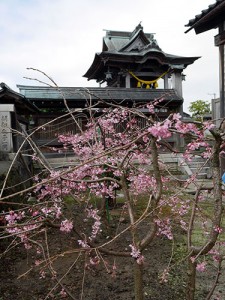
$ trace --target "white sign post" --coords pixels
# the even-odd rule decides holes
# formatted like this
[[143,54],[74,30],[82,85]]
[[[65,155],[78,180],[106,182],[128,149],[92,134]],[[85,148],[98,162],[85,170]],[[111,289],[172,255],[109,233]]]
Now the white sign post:
[[9,105],[1,104],[0,107],[0,152],[7,153],[13,152],[12,132],[11,129],[11,116],[10,112],[14,111],[14,105]]

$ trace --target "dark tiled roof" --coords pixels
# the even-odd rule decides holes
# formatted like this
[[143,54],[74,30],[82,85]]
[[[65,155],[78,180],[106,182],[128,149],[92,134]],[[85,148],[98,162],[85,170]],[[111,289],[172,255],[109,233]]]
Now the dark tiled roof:
[[142,40],[143,44],[138,48],[136,52],[138,53],[142,50],[144,50],[142,48],[147,46],[153,49],[161,50],[158,45],[153,33],[144,33],[143,28],[140,24],[135,28],[134,32],[129,32],[106,30],[106,35],[103,39],[103,47],[102,51],[113,51],[124,52],[124,51],[128,46],[134,42],[137,37]]
[[167,68],[176,69],[183,69],[200,57],[185,57],[168,54],[162,51],[162,50],[158,45],[153,33],[144,33],[143,27],[139,24],[133,32],[111,31],[106,31],[106,35],[103,39],[103,43],[102,52],[96,53],[92,64],[83,76],[89,80],[94,79],[98,82],[105,82],[105,77],[108,67],[112,67],[116,78],[116,73],[122,70],[129,70],[133,71],[139,68],[149,69],[147,62],[152,61],[154,65],[155,61],[161,66],[162,74]]
[[201,23],[208,20],[210,18],[211,18],[214,13],[216,13],[221,10],[221,8],[225,9],[225,0],[216,0],[216,2],[208,6],[208,8],[201,11],[201,13],[197,15],[193,19],[189,20],[188,24],[184,25],[187,27],[191,27],[186,31],[186,33],[192,29],[193,28],[195,28],[201,21]]
[[17,109],[21,109],[24,113],[31,112],[35,112],[39,111],[37,107],[27,99],[26,98],[25,96],[21,94],[16,92],[4,83],[0,83],[0,102],[4,102],[11,101],[12,98],[14,103]]
[[28,99],[33,102],[37,105],[44,100],[48,102],[60,101],[64,98],[74,107],[78,107],[83,104],[84,105],[91,97],[92,101],[102,100],[108,103],[113,102],[124,104],[128,102],[149,102],[161,98],[167,101],[173,101],[182,103],[184,99],[177,95],[176,91],[172,89],[151,89],[129,88],[87,88],[65,87],[57,88],[34,86],[24,86],[18,85],[21,93]]

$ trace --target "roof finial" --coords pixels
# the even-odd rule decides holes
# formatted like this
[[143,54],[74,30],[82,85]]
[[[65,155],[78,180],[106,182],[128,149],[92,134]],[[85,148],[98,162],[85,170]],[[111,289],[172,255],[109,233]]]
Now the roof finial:
[[140,21],[136,28],[138,31],[138,29],[142,29],[143,30],[142,24],[141,26],[142,21]]

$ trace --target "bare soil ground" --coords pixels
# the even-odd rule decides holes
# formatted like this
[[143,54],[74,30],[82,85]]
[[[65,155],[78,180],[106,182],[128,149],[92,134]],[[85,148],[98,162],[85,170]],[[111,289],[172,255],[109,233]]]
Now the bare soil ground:
[[[35,247],[28,251],[21,245],[15,246],[3,256],[0,261],[0,300],[39,300],[52,299],[103,300],[108,299],[119,300],[134,299],[133,266],[134,261],[132,257],[111,257],[101,254],[101,260],[99,264],[95,266],[90,265],[90,255],[96,256],[93,253],[84,255],[74,250],[79,248],[77,242],[78,237],[75,232],[68,234],[60,232],[55,228],[49,228],[37,236],[33,236],[35,241],[43,244],[43,252],[37,253]],[[185,250],[182,241],[182,236],[179,236],[175,246],[172,242],[165,238],[157,237],[153,243],[144,251],[145,261],[143,266],[145,299],[158,300],[180,300],[185,299],[185,263],[182,259],[185,255]],[[130,250],[128,245],[131,243],[129,234],[128,232],[114,243],[113,250]],[[160,282],[160,275],[167,266],[172,256],[172,261],[175,265],[170,274],[167,282]],[[102,239],[106,240],[113,236],[115,230],[113,221],[110,221],[109,225],[102,233],[98,242]],[[2,254],[5,250],[9,241],[3,240],[0,245]],[[204,291],[207,287],[203,287],[203,292],[195,299],[204,299]],[[140,225],[143,232],[146,230],[147,222]],[[37,265],[37,261],[43,261],[43,253],[45,253],[45,262]],[[81,226],[76,218],[77,226]],[[113,269],[113,265],[116,265],[116,270]],[[127,226],[125,221],[122,226]]]

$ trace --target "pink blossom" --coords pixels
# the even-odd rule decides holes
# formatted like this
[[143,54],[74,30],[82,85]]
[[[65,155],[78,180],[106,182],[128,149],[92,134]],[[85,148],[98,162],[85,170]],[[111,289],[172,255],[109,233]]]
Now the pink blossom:
[[204,124],[204,129],[208,129],[209,130],[214,129],[216,125],[210,122],[206,122],[202,123]]
[[79,245],[83,248],[90,248],[90,247],[87,242],[82,240],[79,240],[77,241]]
[[137,194],[145,192],[151,190],[155,191],[156,187],[156,181],[154,177],[150,175],[144,173],[144,170],[143,172],[136,175],[131,175],[129,178],[130,183],[131,181],[131,187],[130,187],[132,192],[137,195]]
[[200,133],[197,127],[194,123],[184,123],[180,121],[177,121],[175,124],[175,128],[181,133],[186,134],[184,133],[189,133],[191,132],[199,135]]
[[139,264],[143,264],[144,262],[144,257],[141,253],[139,249],[134,245],[130,244],[129,247],[131,247],[131,256],[136,259],[137,263]]
[[187,145],[187,149],[191,150],[192,151],[199,149],[201,147],[205,147],[206,149],[209,145],[208,143],[201,141],[195,141],[193,142],[192,142]]
[[160,279],[160,282],[164,283],[168,282],[169,271],[167,267],[165,270],[164,268],[162,275],[160,277],[161,281]]
[[188,228],[187,224],[184,220],[180,220],[180,224],[182,229],[186,231],[188,230]]
[[174,113],[172,117],[173,120],[178,121],[180,120],[182,116],[181,117],[180,113]]
[[33,162],[34,161],[38,161],[39,159],[36,154],[33,154],[32,157]]
[[17,223],[17,221],[22,219],[23,217],[24,219],[25,213],[26,212],[21,212],[15,213],[15,212],[11,210],[9,213],[10,214],[5,215],[5,219],[8,223],[10,225]]
[[61,207],[60,207],[57,205],[55,205],[55,215],[58,220],[62,214]]
[[68,219],[65,220],[61,222],[60,230],[63,232],[70,232],[73,228],[73,222],[68,220]]
[[141,254],[140,250],[137,248],[135,248],[137,247],[131,244],[128,246],[131,247],[131,256],[134,258],[138,258]]
[[169,218],[165,218],[167,219],[159,220],[161,219],[156,219],[155,222],[158,226],[158,233],[156,234],[160,235],[164,235],[170,240],[174,239],[173,238],[172,230],[170,222],[171,222]]
[[59,171],[51,171],[50,173],[50,177],[54,178],[55,177],[59,177],[60,173]]
[[52,208],[49,208],[45,207],[41,209],[41,210],[46,217],[52,213]]
[[222,230],[223,231],[221,227],[217,226],[213,229],[220,234],[221,232],[222,234]]
[[91,257],[90,260],[90,264],[94,266],[98,265],[100,262],[100,260],[98,256],[94,256],[96,257]]
[[136,260],[139,265],[143,264],[145,260],[144,256],[142,255],[140,255]]
[[10,213],[9,214],[5,216],[6,221],[10,224],[14,224],[16,222],[17,218],[17,214],[15,213],[13,212],[15,211],[10,211]]
[[38,278],[42,279],[46,278],[46,272],[42,270],[43,271],[40,271],[39,275],[40,273],[40,277]]
[[195,258],[197,257],[192,257],[194,256],[190,257],[191,262],[194,263],[195,262]]
[[202,157],[206,159],[210,158],[212,154],[212,149],[208,148],[207,147],[206,152],[205,150],[202,154]]
[[200,272],[204,272],[206,269],[206,262],[204,262],[197,264],[196,269],[196,270]]
[[101,222],[101,218],[98,214],[98,210],[96,209],[95,209],[90,208],[86,209],[88,219],[89,218],[93,218],[95,221],[93,225],[92,226],[92,233],[90,237],[88,238],[91,240],[95,239],[97,235],[100,230]]
[[39,266],[41,263],[41,261],[39,260],[35,260],[34,264],[35,262],[35,266]]
[[147,104],[146,106],[148,109],[150,113],[154,114],[155,112],[154,105],[152,104]]
[[67,294],[65,290],[63,288],[60,292],[61,299],[62,298],[66,298],[67,296]]
[[112,267],[112,275],[111,275],[114,279],[116,277],[116,273],[117,267],[115,263],[115,261]]
[[159,122],[155,124],[151,127],[148,128],[148,132],[150,132],[153,136],[158,138],[159,140],[163,138],[169,138],[171,136],[171,132],[169,131],[170,121],[169,121],[162,124]]
[[199,194],[198,199],[199,203],[200,202],[205,200],[205,196],[203,194]]
[[220,260],[221,256],[218,250],[216,249],[211,249],[209,253],[211,254],[214,261],[217,262]]

